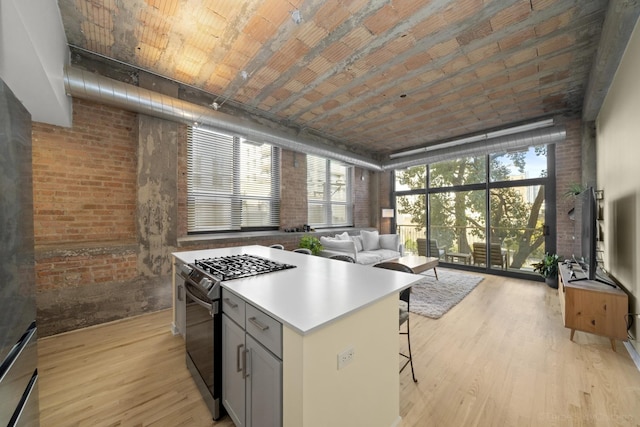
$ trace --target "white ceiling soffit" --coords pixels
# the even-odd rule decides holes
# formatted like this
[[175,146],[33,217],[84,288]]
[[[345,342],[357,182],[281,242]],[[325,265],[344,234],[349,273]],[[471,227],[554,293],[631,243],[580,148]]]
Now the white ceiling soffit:
[[532,130],[515,134],[502,136],[469,143],[461,145],[439,149],[435,149],[418,155],[391,160],[382,164],[382,169],[387,170],[402,169],[413,166],[425,164],[431,164],[457,158],[491,154],[492,153],[508,152],[533,146],[538,146],[560,142],[566,138],[566,131],[564,125],[558,125],[552,127]]
[[1,0],[0,5],[0,76],[31,114],[33,121],[61,126],[70,127],[72,122],[72,101],[64,94],[63,75],[64,66],[69,62],[69,51],[57,2],[47,1]]
[[108,105],[168,120],[229,132],[253,141],[262,141],[295,151],[332,159],[372,170],[381,171],[380,162],[334,147],[321,144],[316,141],[307,141],[304,136],[292,135],[252,122],[247,119],[226,114],[221,112],[149,90],[121,82],[93,73],[68,66],[65,70],[65,87],[69,96],[95,101]]

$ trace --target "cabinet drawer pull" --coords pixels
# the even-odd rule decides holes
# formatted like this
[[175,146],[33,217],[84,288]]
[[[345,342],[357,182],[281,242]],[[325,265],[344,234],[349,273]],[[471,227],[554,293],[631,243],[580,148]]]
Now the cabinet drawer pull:
[[234,302],[228,298],[224,298],[223,301],[233,309],[234,309],[238,308],[238,304]]
[[256,317],[250,317],[248,320],[255,326],[261,330],[261,331],[265,331],[270,328],[269,327],[269,326],[257,320]]
[[[244,352],[241,352],[241,350],[244,346],[244,344],[239,344],[237,347],[236,355],[237,367],[237,372],[239,372],[243,371],[244,368],[243,367],[241,364],[241,359],[240,355]],[[244,363],[244,359],[243,357],[243,361]]]

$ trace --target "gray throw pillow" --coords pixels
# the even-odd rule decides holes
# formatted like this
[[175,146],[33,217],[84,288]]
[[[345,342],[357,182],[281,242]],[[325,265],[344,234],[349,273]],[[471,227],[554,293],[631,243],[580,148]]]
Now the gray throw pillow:
[[378,231],[371,231],[361,230],[360,234],[363,242],[363,250],[365,251],[376,250],[380,248],[379,241],[379,235]]
[[397,251],[398,247],[399,235],[395,234],[384,234],[379,236],[379,243],[381,248],[386,249]]
[[340,234],[336,234],[335,237],[336,239],[343,240],[350,240],[350,236],[349,236],[348,232],[344,231],[346,232],[344,232]]
[[361,236],[351,236],[351,238],[355,244],[356,249],[358,252],[363,251],[363,242]]

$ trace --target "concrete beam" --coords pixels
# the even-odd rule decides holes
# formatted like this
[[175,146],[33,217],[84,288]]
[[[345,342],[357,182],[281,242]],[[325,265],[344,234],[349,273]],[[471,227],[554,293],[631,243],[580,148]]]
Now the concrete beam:
[[589,79],[584,99],[582,119],[586,122],[595,120],[605,99],[627,45],[632,32],[637,24],[640,13],[640,0],[610,0],[599,45]]

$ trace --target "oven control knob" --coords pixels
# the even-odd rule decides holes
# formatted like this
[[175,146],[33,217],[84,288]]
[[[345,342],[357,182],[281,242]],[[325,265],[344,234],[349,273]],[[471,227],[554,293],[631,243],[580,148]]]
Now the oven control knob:
[[193,270],[189,265],[185,264],[183,264],[182,266],[181,264],[180,271],[182,276],[185,277],[189,276],[190,274]]
[[200,285],[208,290],[210,290],[213,284],[212,280],[208,278],[204,278],[200,281]]

